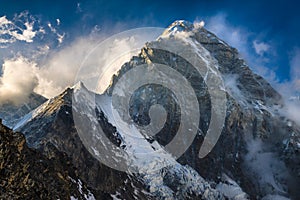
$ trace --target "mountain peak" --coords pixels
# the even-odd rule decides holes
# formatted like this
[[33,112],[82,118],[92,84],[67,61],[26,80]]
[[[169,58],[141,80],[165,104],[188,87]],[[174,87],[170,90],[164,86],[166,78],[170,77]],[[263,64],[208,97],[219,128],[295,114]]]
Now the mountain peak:
[[[154,197],[166,197],[182,199],[195,199],[201,197],[205,199],[219,199],[225,196],[231,199],[249,199],[262,198],[271,194],[288,196],[293,195],[286,184],[289,180],[289,174],[278,175],[278,171],[289,171],[293,174],[299,174],[299,149],[298,144],[299,130],[291,124],[286,122],[276,110],[281,104],[281,96],[261,77],[253,73],[236,49],[232,48],[212,33],[203,28],[204,22],[192,23],[182,20],[178,20],[171,24],[162,35],[161,39],[147,43],[138,56],[132,59],[137,62],[126,62],[114,77],[107,94],[99,95],[87,90],[83,83],[79,82],[72,87],[68,87],[59,95],[49,100],[26,117],[20,124],[17,130],[24,133],[30,147],[37,149],[48,155],[47,145],[51,144],[68,156],[78,172],[80,179],[98,194],[103,193],[114,197],[113,192],[126,199],[132,199],[136,191],[147,191],[147,195],[142,192],[136,194],[138,199],[142,199],[149,194]],[[163,64],[175,70],[189,81],[197,96],[199,110],[201,117],[195,124],[199,125],[197,134],[189,148],[178,160],[170,154],[155,150],[159,145],[166,146],[178,135],[176,131],[180,125],[180,106],[170,91],[170,95],[155,84],[139,88],[132,96],[129,103],[130,109],[128,113],[132,119],[129,124],[125,124],[113,113],[112,92],[117,83],[123,75],[133,68],[145,63],[154,63]],[[220,138],[210,153],[203,159],[199,158],[198,151],[208,133],[213,111],[211,97],[206,85],[204,77],[196,71],[195,67],[179,54],[179,50],[185,50],[191,57],[198,56],[208,66],[219,71],[227,93],[226,115]],[[119,152],[124,152],[124,157],[117,152],[113,154],[118,156],[119,163],[123,163],[123,158],[135,168],[140,173],[120,173],[107,167],[94,156],[106,157],[106,152],[95,151],[96,145],[85,146],[78,131],[81,131],[102,147],[110,147],[103,138],[107,137]],[[165,125],[155,136],[141,135],[133,123],[147,124],[150,110],[153,102],[162,105],[170,117],[166,119]],[[166,162],[170,165],[152,174],[153,166],[161,166]],[[74,116],[80,117],[82,130],[78,129]],[[82,103],[77,108],[72,107],[75,101]],[[166,44],[171,46],[167,49],[159,48]],[[103,137],[98,137],[99,130],[103,131]],[[295,176],[295,180],[290,181],[296,183],[299,178]],[[81,96],[76,100],[76,92]],[[186,143],[186,136],[181,139]]]
[[87,89],[82,81],[78,81],[76,84],[69,88],[74,90],[75,90],[75,91],[83,89],[87,90]]
[[182,32],[191,32],[196,30],[200,28],[203,28],[204,24],[204,22],[202,21],[198,23],[192,23],[188,21],[184,20],[176,20],[166,29],[162,35],[164,36],[169,35],[174,35],[175,33]]

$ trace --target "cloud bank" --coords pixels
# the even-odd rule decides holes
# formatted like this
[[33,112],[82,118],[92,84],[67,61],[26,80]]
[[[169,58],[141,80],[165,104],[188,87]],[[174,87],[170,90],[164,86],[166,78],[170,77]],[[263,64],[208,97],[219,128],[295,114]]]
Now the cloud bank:
[[[43,66],[47,63],[54,62],[49,60],[52,54],[51,52],[59,48],[63,41],[66,34],[57,29],[61,22],[60,19],[56,19],[55,23],[48,22],[44,23],[38,17],[31,15],[26,11],[19,14],[15,14],[13,18],[9,19],[5,16],[0,17],[0,105],[7,103],[11,103],[15,104],[26,103],[30,94],[36,92],[44,95],[42,91],[46,91],[46,85],[52,86],[54,80],[55,82],[61,78],[58,73],[48,72],[46,71],[51,67]],[[59,79],[49,80],[55,76]],[[48,96],[46,92],[44,96]]]
[[21,55],[16,55],[15,58],[5,59],[2,68],[3,73],[0,79],[0,104],[11,102],[15,104],[25,103],[31,93],[35,92],[44,96],[50,98],[58,94],[68,86],[72,86],[74,83],[75,77],[83,59],[94,45],[94,40],[87,38],[81,38],[71,44],[60,50],[52,53],[48,57],[47,59],[40,63],[36,60],[30,60]]
[[24,58],[20,57],[12,60],[7,60],[3,65],[3,73],[1,78],[0,76],[0,105],[6,103],[12,103],[16,105],[22,103],[27,102],[29,94],[37,87],[38,83],[38,78],[36,74],[38,69],[34,62],[33,64]]

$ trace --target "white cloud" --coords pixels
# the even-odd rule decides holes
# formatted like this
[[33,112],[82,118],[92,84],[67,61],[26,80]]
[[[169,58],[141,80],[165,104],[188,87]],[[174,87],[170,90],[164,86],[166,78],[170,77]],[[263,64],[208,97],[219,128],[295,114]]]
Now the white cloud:
[[290,81],[288,81],[281,83],[277,83],[276,87],[277,87],[279,91],[283,96],[285,99],[289,99],[291,96],[300,95],[300,48],[295,48],[293,52],[289,62],[290,64]]
[[1,18],[0,16],[0,26],[2,26],[10,23],[11,22],[7,20],[6,16],[2,16]]
[[33,42],[33,38],[34,38],[37,32],[38,31],[33,31],[33,23],[29,23],[27,22],[23,25],[25,25],[26,29],[23,29],[21,35],[20,32],[19,34],[17,30],[11,31],[11,35],[15,37],[17,40],[29,42]]
[[[25,102],[33,91],[49,98],[58,94],[67,87],[73,85],[76,81],[77,74],[83,61],[90,52],[98,43],[111,35],[106,35],[97,28],[97,32],[93,31],[89,35],[75,39],[73,43],[61,45],[66,34],[60,32],[57,26],[61,23],[58,18],[55,23],[49,22],[45,23],[26,12],[24,12],[16,16],[11,20],[4,16],[0,18],[0,46],[4,48],[0,50],[0,58],[2,62],[0,77],[1,82],[0,87],[0,105],[9,101],[16,104]],[[105,72],[104,76],[96,78],[101,78],[100,91],[109,84],[112,74],[116,72],[124,62],[129,61],[133,54],[139,51],[146,41],[153,40],[159,35],[153,36],[153,33],[145,31],[136,37],[117,39],[112,43],[107,44],[109,47],[98,48],[85,64],[94,66],[101,71],[106,66],[110,66]],[[132,45],[133,44],[136,51],[132,52]],[[53,43],[55,39],[59,42]],[[113,27],[116,32],[117,27]],[[59,46],[59,50],[54,49]]]
[[[44,33],[42,29],[38,28],[39,29],[34,29],[35,21],[35,19],[29,16],[27,12],[25,12],[15,16],[14,20],[9,20],[4,16],[0,17],[0,44],[11,43],[15,42],[16,41],[24,41],[29,43],[33,42],[33,40],[38,33]],[[23,19],[25,16],[24,27],[19,26],[15,24],[15,20],[16,21]]]
[[52,26],[52,25],[49,21],[47,25],[49,27],[52,32],[56,33],[56,29],[53,27]]
[[36,16],[31,15],[26,11],[25,11],[15,15],[12,19],[9,19],[5,16],[0,17],[0,59],[7,58],[7,54],[13,54],[12,52],[16,52],[14,54],[20,53],[26,57],[30,57],[30,55],[36,54],[40,55],[39,51],[38,53],[39,46],[44,46],[46,45],[50,47],[59,45],[63,42],[65,34],[58,30],[58,26],[60,25],[60,20],[56,18],[56,22],[53,26],[51,23],[45,24]]
[[237,83],[238,76],[235,74],[229,74],[225,76],[223,76],[224,82],[226,89],[230,95],[234,97],[240,104],[245,104],[246,100],[244,96],[241,92],[239,88],[238,87],[238,81]]
[[[99,40],[103,39],[102,36],[96,36],[93,33],[92,37],[82,37],[77,39],[72,43],[59,51],[53,52],[42,64],[38,64],[35,60],[30,62],[20,55],[15,59],[6,59],[3,65],[4,72],[1,78],[1,93],[0,104],[10,100],[16,103],[25,102],[30,93],[35,92],[49,98],[59,94],[63,90],[67,87],[74,85],[76,81],[76,77],[82,75],[76,73],[88,70],[91,65],[93,70],[87,74],[88,77],[83,76],[83,81],[90,90],[88,82],[91,78],[99,79],[99,85],[93,85],[94,88],[100,92],[106,88],[110,82],[112,74],[116,73],[125,62],[129,61],[132,56],[136,54],[148,39],[146,35],[150,33],[144,32],[145,35],[138,35],[143,38],[133,37],[125,37],[121,39],[116,39],[111,42],[107,42],[100,48],[95,48]],[[49,46],[44,46],[42,49],[48,50]],[[18,76],[26,78],[26,80],[18,79]],[[89,55],[83,66],[82,64],[88,54]],[[103,71],[103,77],[94,77],[100,74],[102,74]],[[8,91],[14,91],[11,95]],[[151,38],[153,39],[158,36],[156,35]],[[90,52],[94,49],[93,53]]]
[[284,106],[281,110],[281,114],[292,120],[298,124],[300,127],[300,71],[300,49],[296,48],[293,52],[291,57],[290,60],[290,80],[288,81],[280,82],[277,77],[275,73],[275,72],[270,69],[265,67],[261,67],[257,74],[264,76],[269,78],[267,79],[276,90],[280,93],[283,98],[284,102]]
[[285,99],[285,106],[283,109],[283,114],[294,121],[295,122],[300,126],[300,99],[299,101],[300,95],[300,49],[296,48],[293,52],[290,61],[290,75],[291,79],[289,82],[281,83],[278,84],[278,89],[279,91]]
[[286,116],[290,119],[292,120],[299,125],[300,125],[300,103],[299,98],[298,100],[286,102],[286,104],[283,110],[282,114]]
[[269,50],[270,46],[266,43],[262,42],[258,42],[256,39],[254,42],[253,40],[253,46],[255,50],[255,51],[258,55],[263,56],[265,52],[267,52]]
[[[65,87],[74,85],[75,77],[82,61],[89,51],[94,45],[95,41],[86,38],[82,39],[82,38],[75,41],[74,43],[59,51],[52,53],[49,57],[42,65],[33,60],[31,62],[22,56],[17,56],[16,58],[4,60],[2,77],[0,77],[1,84],[0,85],[0,105],[4,103],[11,102],[18,104],[26,101],[31,93],[35,92],[49,98],[59,94]],[[47,50],[49,47],[45,45],[44,49]]]
[[19,104],[27,101],[30,94],[38,84],[38,79],[36,75],[36,72],[38,69],[35,64],[30,62],[22,57],[11,60],[5,60],[3,67],[3,73],[1,78],[0,76],[0,105],[6,103],[11,102],[9,103]]
[[[48,26],[52,33],[53,33],[57,36],[57,40],[59,43],[60,44],[62,43],[65,36],[65,33],[60,34],[57,30],[56,27],[55,29],[49,21],[47,25]],[[60,20],[59,19],[55,19],[57,20],[57,25],[61,24],[60,23]]]
[[60,45],[62,43],[65,36],[65,33],[61,34],[57,34],[57,39]]
[[45,96],[49,98],[54,96],[60,93],[65,87],[73,85],[78,70],[84,58],[93,47],[95,46],[96,40],[89,38],[79,38],[72,43],[59,51],[52,53],[42,66],[40,68],[38,76],[39,80],[39,84],[34,91]]

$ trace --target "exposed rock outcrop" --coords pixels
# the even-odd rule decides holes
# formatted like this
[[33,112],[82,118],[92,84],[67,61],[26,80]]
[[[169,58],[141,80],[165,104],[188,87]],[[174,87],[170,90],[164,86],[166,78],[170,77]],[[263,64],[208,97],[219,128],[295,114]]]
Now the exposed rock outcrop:
[[44,146],[44,150],[52,153],[47,157],[36,150],[28,147],[24,136],[20,133],[11,131],[12,130],[0,123],[0,199],[68,199],[72,196],[75,198],[83,199],[86,195],[92,197],[92,194],[80,180],[76,174],[76,170],[70,160],[64,153],[59,151],[52,145]]

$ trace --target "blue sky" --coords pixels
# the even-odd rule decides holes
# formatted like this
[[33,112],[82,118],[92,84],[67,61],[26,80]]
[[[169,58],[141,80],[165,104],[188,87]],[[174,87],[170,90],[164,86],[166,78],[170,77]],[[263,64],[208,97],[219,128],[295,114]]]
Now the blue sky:
[[[300,84],[297,86],[298,78],[300,81],[299,63],[300,65],[300,44],[299,35],[300,27],[299,23],[300,19],[299,8],[300,4],[295,1],[243,1],[243,3],[237,0],[221,1],[214,0],[206,1],[197,0],[173,1],[147,1],[149,0],[141,1],[136,0],[130,1],[114,0],[108,1],[86,1],[82,0],[74,1],[40,1],[34,0],[29,3],[24,1],[8,0],[1,0],[0,17],[5,15],[7,20],[12,20],[17,13],[17,15],[26,10],[28,14],[27,18],[34,17],[34,20],[39,21],[39,25],[46,27],[45,30],[52,34],[52,36],[47,36],[47,40],[52,41],[54,37],[62,36],[63,42],[60,44],[52,44],[57,48],[62,48],[70,43],[77,38],[91,34],[94,30],[107,34],[115,33],[133,28],[150,26],[165,27],[177,19],[184,19],[192,22],[202,20],[206,22],[206,28],[216,33],[219,37],[238,49],[247,61],[252,69],[265,77],[274,85],[279,88],[288,88],[293,87],[293,91],[298,91]],[[19,44],[12,49],[19,49],[23,51],[27,49],[27,44],[23,46]],[[0,57],[3,59],[10,54],[2,48]],[[41,37],[41,41],[45,40],[45,36]],[[51,27],[46,25],[51,22]]]

